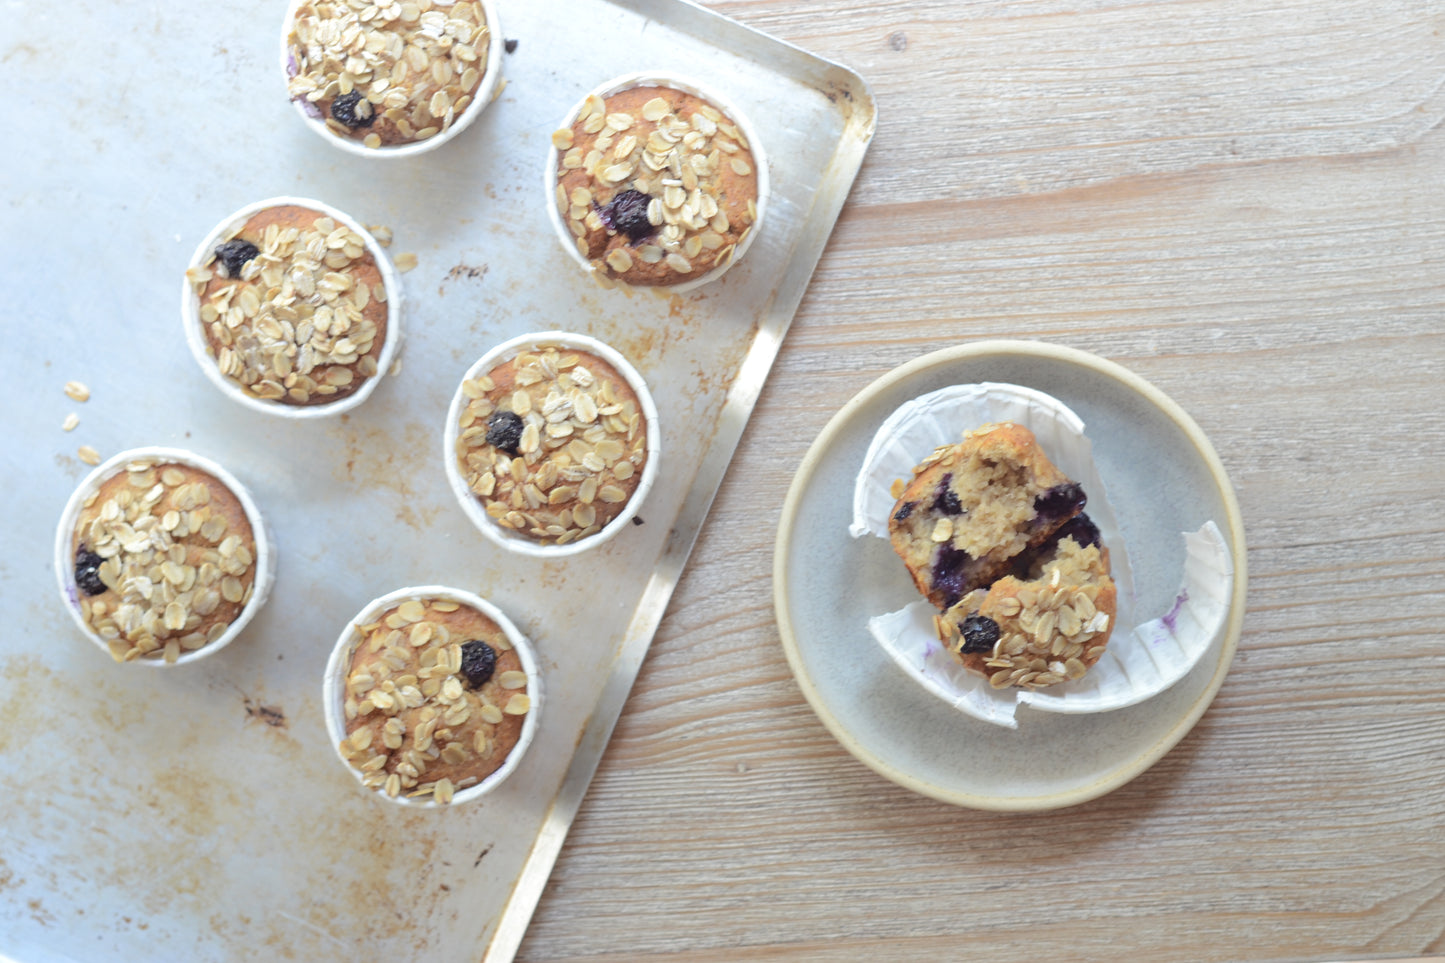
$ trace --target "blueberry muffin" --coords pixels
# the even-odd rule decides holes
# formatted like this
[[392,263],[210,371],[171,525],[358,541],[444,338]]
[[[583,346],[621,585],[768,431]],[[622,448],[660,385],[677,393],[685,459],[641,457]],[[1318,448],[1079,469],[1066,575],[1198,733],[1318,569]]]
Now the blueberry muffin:
[[225,377],[252,397],[285,406],[317,406],[348,397],[379,374],[379,360],[388,335],[388,294],[380,268],[360,234],[320,211],[294,205],[280,205],[260,210],[222,238],[204,261],[188,270],[187,277],[199,301],[199,315],[208,353]]
[[623,512],[639,486],[648,458],[646,419],[639,398],[627,379],[603,358],[586,351],[555,344],[526,349],[461,386],[467,402],[461,411],[455,456],[462,479],[496,525],[541,544],[562,545],[594,536]]
[[896,486],[896,501],[889,523],[890,540],[921,593],[938,609],[947,609],[978,588],[986,588],[1008,572],[1022,554],[1040,544],[1083,509],[1087,498],[1081,489],[1050,462],[1026,426],[1004,423],[987,425],[966,434],[960,443],[939,448],[914,469],[912,481]]
[[521,738],[526,717],[532,709],[531,682],[518,653],[503,630],[487,614],[450,598],[409,599],[384,611],[374,622],[355,626],[356,637],[345,674],[344,700],[345,736],[338,747],[342,755],[362,776],[363,784],[390,796],[429,797],[437,803],[450,803],[454,792],[473,787],[501,768]]
[[954,658],[970,670],[986,676],[992,688],[1020,687],[1039,688],[1081,678],[1102,657],[1115,623],[1117,592],[1109,573],[1108,554],[1088,517],[1081,514],[1015,566],[1015,573],[1004,576],[987,588],[975,589],[935,619],[936,632]]
[[758,219],[759,174],[750,143],[735,121],[697,94],[666,86],[649,85],[627,88],[604,97],[588,96],[571,126],[553,133],[557,169],[554,201],[582,256],[603,276],[638,286],[665,286],[688,282],[729,264]]
[[214,643],[226,633],[252,599],[257,573],[257,540],[243,505],[229,487],[212,475],[191,465],[137,458],[107,479],[84,502],[71,536],[76,587],[83,621],[105,641],[115,661],[160,660],[173,664],[181,655]]
[[336,0],[303,0],[296,10],[288,40],[288,91],[310,116],[322,120],[334,135],[374,148],[425,141],[453,127],[473,103],[488,69],[491,31],[480,2],[434,3],[429,0],[410,0],[404,3],[350,4]]

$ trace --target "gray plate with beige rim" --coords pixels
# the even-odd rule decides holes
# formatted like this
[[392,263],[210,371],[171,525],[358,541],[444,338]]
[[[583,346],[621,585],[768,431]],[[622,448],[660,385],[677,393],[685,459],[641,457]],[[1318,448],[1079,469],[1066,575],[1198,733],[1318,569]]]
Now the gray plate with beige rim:
[[[0,647],[0,789],[9,803],[0,831],[0,956],[20,961],[306,959],[510,959],[516,948],[874,131],[873,100],[857,75],[681,0],[499,0],[502,35],[515,41],[500,97],[457,138],[433,151],[388,161],[348,154],[306,129],[287,100],[276,49],[284,3],[260,14],[252,6],[92,4],[81,18],[32,4],[11,11],[0,78],[27,94],[14,104],[14,127],[36,135],[4,159],[6,203],[0,211],[0,280],[7,295],[0,399],[9,442],[0,453],[7,493],[0,595],[9,604]],[[551,231],[541,182],[552,131],[577,99],[606,79],[644,67],[685,74],[722,90],[750,116],[771,157],[772,204],[751,251],[723,279],[681,296],[604,290],[577,268]],[[314,198],[392,232],[391,258],[414,252],[418,266],[405,274],[400,367],[357,409],[334,417],[291,422],[245,408],[215,389],[188,354],[174,295],[193,249],[222,216],[277,194]],[[554,328],[595,336],[621,352],[644,376],[662,413],[662,470],[634,525],[594,551],[564,559],[526,559],[494,546],[471,526],[450,491],[441,466],[443,418],[464,371],[498,341]],[[453,809],[416,811],[373,798],[336,759],[322,722],[322,677],[332,642],[364,603],[388,591],[420,583],[456,586],[496,603],[533,640],[549,700],[523,765],[491,796]],[[68,495],[89,470],[75,455],[82,444],[106,456],[141,445],[186,448],[220,463],[249,488],[276,536],[277,578],[270,600],[232,645],[201,662],[152,672],[114,664],[73,626],[56,591],[49,546]],[[61,390],[71,379],[90,385],[90,401],[72,402]]]
[[[917,792],[961,806],[1004,811],[1045,810],[1081,803],[1117,788],[1154,764],[1194,726],[1223,682],[1237,645],[1245,607],[1245,548],[1242,522],[1234,492],[1213,447],[1192,419],[1157,388],[1118,365],[1085,352],[1042,343],[1001,341],[966,344],[925,355],[888,373],[855,396],[826,426],[810,448],[793,480],[781,517],[774,562],[774,597],[782,641],[792,670],[816,714],[849,752],[883,776]],[[903,607],[918,595],[887,539],[850,536],[854,485],[863,457],[881,423],[903,403],[945,386],[988,381],[1023,385],[1056,397],[1080,416],[1129,553],[1138,611],[1164,614],[1175,601],[1184,569],[1183,534],[1214,520],[1234,561],[1233,590],[1224,626],[1195,667],[1171,688],[1137,705],[1106,712],[1072,716],[1019,708],[1017,730],[991,725],[957,711],[906,675],[868,633],[868,617]]]

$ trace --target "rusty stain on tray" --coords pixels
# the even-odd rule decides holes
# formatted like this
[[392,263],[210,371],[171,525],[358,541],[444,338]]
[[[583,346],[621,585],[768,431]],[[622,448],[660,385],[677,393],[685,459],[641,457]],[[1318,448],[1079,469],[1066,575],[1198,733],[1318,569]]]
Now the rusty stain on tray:
[[424,500],[413,479],[420,466],[428,466],[435,458],[431,450],[442,426],[413,422],[407,423],[400,439],[393,437],[383,429],[343,416],[345,429],[342,439],[346,449],[340,478],[355,488],[386,489],[400,497],[394,507],[396,520],[423,532],[434,525],[444,505]]
[[488,265],[473,266],[463,263],[457,263],[447,274],[437,290],[438,297],[445,297],[449,282],[468,281],[483,281],[489,269]]
[[287,726],[287,721],[284,711],[281,707],[261,704],[250,696],[243,694],[242,701],[248,721],[258,721],[270,727],[285,730]]

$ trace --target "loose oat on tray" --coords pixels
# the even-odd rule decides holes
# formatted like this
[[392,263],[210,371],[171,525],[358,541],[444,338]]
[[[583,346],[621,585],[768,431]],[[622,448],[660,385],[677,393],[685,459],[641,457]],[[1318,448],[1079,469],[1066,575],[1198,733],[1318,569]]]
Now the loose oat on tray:
[[603,358],[583,350],[561,346],[542,346],[521,352],[461,386],[467,402],[461,413],[455,455],[463,480],[496,525],[539,543],[561,545],[592,537],[623,512],[640,485],[648,459],[646,419],[639,398],[627,379]]
[[644,85],[586,99],[572,124],[552,134],[557,154],[555,202],[580,254],[603,276],[640,286],[671,285],[691,281],[730,263],[759,219],[759,174],[750,142],[734,120],[696,94],[667,86]]
[[202,263],[187,270],[187,277],[199,301],[199,317],[208,353],[224,376],[253,398],[298,407],[326,404],[356,393],[368,379],[376,378],[389,327],[388,291],[379,265],[360,234],[324,212],[290,204],[263,208],[224,236]]
[[480,2],[437,3],[427,0],[375,3],[368,0],[307,0],[297,7],[288,41],[288,90],[310,115],[322,120],[333,134],[373,148],[424,141],[450,129],[472,105],[489,65],[490,27]]

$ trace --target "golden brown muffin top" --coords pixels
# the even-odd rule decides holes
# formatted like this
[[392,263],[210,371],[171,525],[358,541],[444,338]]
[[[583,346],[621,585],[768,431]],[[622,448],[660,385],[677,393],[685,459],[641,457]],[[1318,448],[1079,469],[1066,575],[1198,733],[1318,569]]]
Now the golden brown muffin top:
[[480,2],[435,3],[431,0],[373,3],[368,0],[309,0],[299,5],[287,43],[294,69],[287,83],[291,97],[313,106],[332,134],[373,148],[424,141],[449,129],[472,104],[488,65],[491,36]]
[[517,652],[496,622],[480,611],[451,599],[418,599],[392,606],[373,622],[355,627],[358,635],[347,669],[343,710],[347,735],[338,747],[351,764],[363,774],[363,784],[391,795],[430,796],[438,803],[450,803],[453,791],[473,786],[500,768],[519,740],[525,716],[531,709],[529,681]]
[[225,235],[201,265],[186,272],[200,300],[199,316],[209,349],[222,373],[253,397],[295,407],[322,404],[348,396],[376,374],[388,327],[387,293],[379,267],[359,234],[324,213],[292,204],[257,211],[238,229]]
[[701,97],[669,87],[642,85],[603,97],[589,96],[571,127],[554,132],[553,143],[560,153],[555,201],[583,256],[590,260],[601,275],[635,285],[669,285],[691,280],[729,263],[757,219],[758,173],[750,144],[735,122]]
[[622,512],[639,485],[647,460],[647,425],[637,394],[621,373],[595,354],[562,346],[546,346],[520,353],[479,378],[465,382],[461,388],[469,400],[460,417],[456,455],[462,476],[497,525],[544,544],[563,544],[593,536]]
[[82,615],[89,627],[104,639],[117,662],[149,658],[174,662],[182,653],[199,649],[223,636],[250,600],[256,576],[256,545],[253,529],[237,496],[221,480],[191,465],[143,459],[132,462],[104,481],[86,501],[71,536]]

